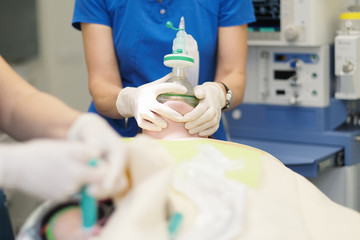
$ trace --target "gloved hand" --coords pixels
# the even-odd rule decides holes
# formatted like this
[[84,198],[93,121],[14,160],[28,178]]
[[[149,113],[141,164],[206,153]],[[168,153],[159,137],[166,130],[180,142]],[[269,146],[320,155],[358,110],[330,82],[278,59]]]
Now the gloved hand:
[[121,90],[116,101],[116,106],[119,113],[124,117],[130,117],[134,116],[139,127],[152,131],[161,131],[162,129],[167,127],[167,123],[160,115],[177,122],[181,122],[183,117],[183,116],[174,110],[162,104],[157,101],[157,96],[163,93],[174,92],[172,93],[183,94],[187,92],[186,88],[177,83],[164,83],[171,75],[170,73],[164,77],[151,83],[145,84],[137,88],[127,87]]
[[65,141],[53,140],[35,140],[26,143],[2,145],[0,147],[0,186],[8,188],[15,188],[24,192],[39,197],[37,198],[54,200],[69,196],[74,193],[80,190],[84,184],[96,184],[106,176],[105,167],[101,164],[97,167],[90,167],[87,162],[93,157],[97,155],[97,150],[87,145]]
[[189,134],[193,135],[198,133],[201,136],[209,136],[215,132],[218,128],[221,117],[221,109],[225,106],[226,102],[224,92],[220,85],[216,83],[212,82],[207,82],[194,88],[194,93],[197,98],[200,99],[199,103],[194,110],[188,113],[184,116],[185,128],[189,129]]
[[89,186],[88,191],[99,198],[103,198],[108,197],[123,191],[128,187],[128,183],[125,171],[127,155],[127,148],[121,138],[103,118],[93,113],[87,113],[80,116],[75,122],[69,131],[68,136],[69,139],[83,142],[101,150],[100,160],[104,160],[105,163],[109,165],[108,171],[101,184]]

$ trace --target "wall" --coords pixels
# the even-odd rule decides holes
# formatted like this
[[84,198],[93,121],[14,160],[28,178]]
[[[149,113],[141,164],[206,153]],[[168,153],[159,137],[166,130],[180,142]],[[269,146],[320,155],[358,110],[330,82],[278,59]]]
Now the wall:
[[40,52],[38,65],[36,70],[40,73],[35,85],[42,89],[51,93],[64,101],[71,106],[79,110],[86,111],[90,101],[87,85],[87,75],[83,51],[81,32],[74,29],[71,25],[73,11],[74,1],[61,1],[37,0],[38,13],[39,49]]
[[[72,107],[81,111],[87,111],[91,99],[87,87],[87,75],[82,43],[81,32],[74,29],[71,25],[74,1],[36,0],[36,17],[38,45],[37,56],[20,61],[10,62],[15,71],[37,88],[56,96]],[[41,201],[15,191],[6,191],[9,202],[9,209],[13,224],[14,230],[17,231],[22,224],[24,220],[30,213]],[[12,139],[3,134],[0,134],[0,142],[12,141]],[[13,31],[21,31],[21,29],[15,30]]]

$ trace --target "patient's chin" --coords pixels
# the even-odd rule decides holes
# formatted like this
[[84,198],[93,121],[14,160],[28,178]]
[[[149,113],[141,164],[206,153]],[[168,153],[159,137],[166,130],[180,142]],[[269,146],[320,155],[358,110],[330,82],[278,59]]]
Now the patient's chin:
[[[192,135],[189,134],[187,129],[184,127],[184,123],[182,122],[176,122],[171,120],[164,117],[163,117],[167,123],[168,124],[166,128],[165,128],[160,131],[151,131],[144,129],[142,130],[143,134],[147,135],[155,139],[165,139],[169,140],[174,139],[189,138],[200,137],[198,134]],[[168,101],[163,104],[168,106],[183,115],[184,115],[194,109],[193,107],[184,102],[180,101]]]
[[182,101],[168,101],[163,104],[169,107],[183,115],[184,115],[189,112],[193,110],[195,108]]

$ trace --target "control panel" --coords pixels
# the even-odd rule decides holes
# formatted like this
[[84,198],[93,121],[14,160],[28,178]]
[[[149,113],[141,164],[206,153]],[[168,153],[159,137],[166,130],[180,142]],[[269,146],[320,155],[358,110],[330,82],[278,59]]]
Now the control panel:
[[247,78],[247,83],[244,102],[253,103],[300,106],[319,107],[324,107],[328,106],[330,97],[330,74],[329,63],[330,51],[328,46],[320,47],[249,47],[248,57]]

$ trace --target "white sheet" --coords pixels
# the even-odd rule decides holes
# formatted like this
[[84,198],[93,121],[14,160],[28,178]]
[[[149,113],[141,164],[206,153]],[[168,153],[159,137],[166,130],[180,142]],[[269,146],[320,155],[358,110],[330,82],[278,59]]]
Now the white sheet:
[[[209,161],[209,164],[225,164],[222,168],[217,166],[232,183],[236,182],[245,188],[243,192],[234,193],[234,199],[239,199],[238,204],[232,205],[232,210],[238,214],[237,218],[229,218],[239,224],[237,234],[233,238],[234,228],[223,228],[223,239],[265,239],[269,240],[290,239],[313,239],[317,240],[360,239],[360,214],[333,202],[322,193],[309,181],[286,167],[274,157],[260,150],[243,145],[207,139],[190,139],[185,141],[171,142],[160,142],[166,150],[173,157],[165,157],[162,165],[157,164],[146,168],[141,167],[144,161],[149,166],[151,161],[158,162],[159,159],[148,159],[149,154],[137,150],[131,160],[136,162],[137,167],[132,166],[130,173],[136,175],[141,170],[150,180],[138,182],[125,198],[118,199],[120,206],[98,239],[142,239],[153,240],[169,239],[166,227],[167,222],[164,212],[166,202],[170,198],[175,210],[185,215],[177,237],[186,239],[187,234],[195,232],[200,229],[206,233],[204,228],[199,228],[197,222],[203,210],[200,202],[207,200],[186,194],[193,192],[196,186],[206,187],[206,177],[199,167],[193,169],[193,174],[202,178],[184,178],[184,181],[194,181],[193,187],[187,182],[181,186],[189,189],[174,189],[174,184],[169,188],[170,180],[174,178],[173,166],[172,162],[176,163],[175,171],[187,164],[195,163],[200,152],[206,156],[208,146],[218,148],[223,158],[233,161],[237,159],[240,166],[245,163],[244,169],[240,168],[232,172],[226,171],[226,161],[222,162]],[[149,144],[149,140],[145,138],[136,138],[131,144],[134,150],[143,144]],[[229,205],[227,191],[219,191],[214,195],[219,194],[224,201],[224,205]],[[212,218],[216,215],[209,214],[208,219],[214,221],[214,226],[221,228],[220,218]],[[154,144],[153,148],[159,152],[163,151],[161,147]],[[244,203],[244,212],[236,210],[241,208]],[[138,214],[132,214],[131,209],[135,209]],[[217,186],[208,189],[216,191]],[[208,178],[209,183],[215,179]],[[230,235],[227,231],[233,231]],[[209,232],[214,229],[209,228]],[[134,232],[143,234],[133,234]]]

